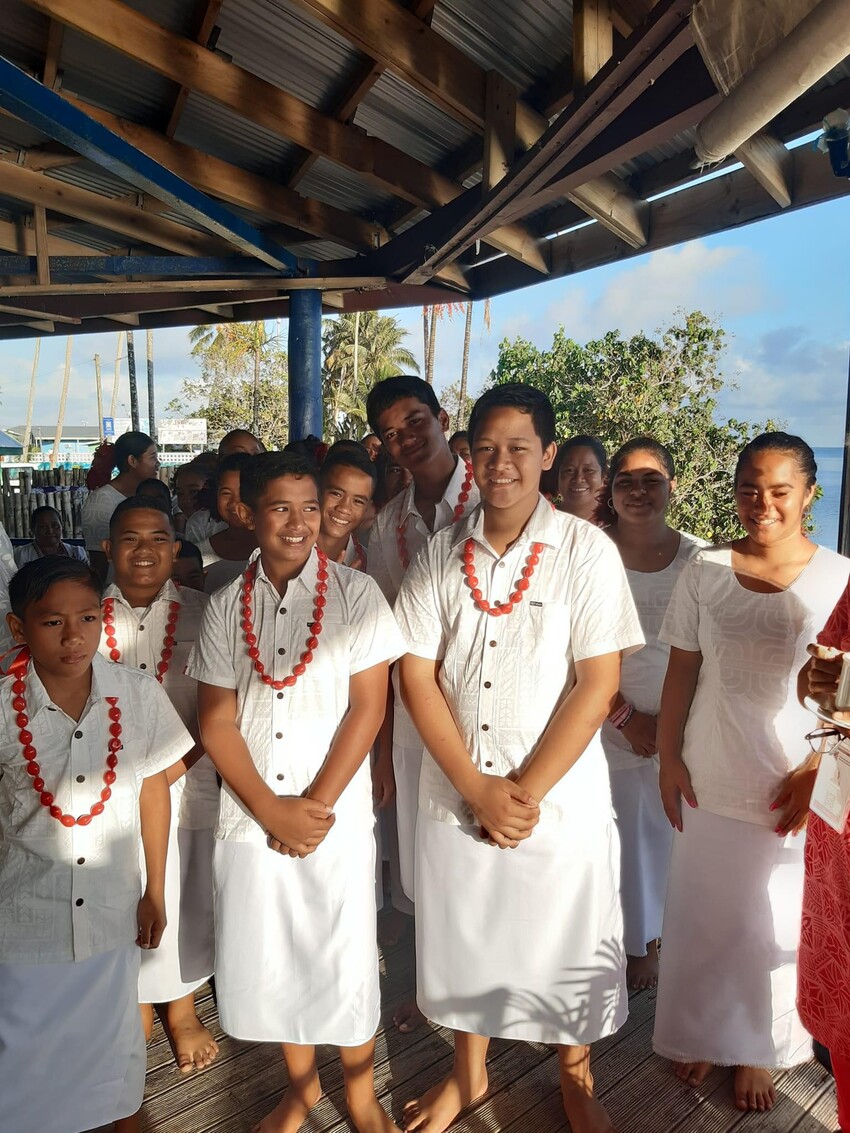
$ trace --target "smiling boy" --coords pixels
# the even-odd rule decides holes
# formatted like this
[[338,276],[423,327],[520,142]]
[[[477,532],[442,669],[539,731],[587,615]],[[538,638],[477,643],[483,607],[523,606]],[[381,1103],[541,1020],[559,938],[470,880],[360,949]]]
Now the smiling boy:
[[402,697],[427,747],[422,769],[416,851],[417,984],[420,1009],[432,1020],[455,1030],[454,1069],[441,1083],[405,1108],[405,1129],[441,1133],[487,1088],[486,1055],[491,1036],[557,1045],[563,1103],[573,1133],[611,1133],[613,1126],[594,1095],[589,1063],[590,1043],[620,1027],[627,1011],[619,888],[619,852],[606,767],[598,734],[618,687],[621,652],[638,648],[643,639],[619,556],[610,540],[586,522],[555,512],[538,491],[540,475],[555,459],[554,414],[546,396],[527,385],[506,385],[489,390],[475,405],[469,427],[473,467],[483,503],[457,524],[436,534],[419,553],[402,583],[395,611],[409,648],[400,664]]
[[331,560],[359,570],[367,570],[366,552],[356,533],[364,518],[375,492],[377,477],[376,469],[365,450],[340,445],[331,447],[319,472],[321,511],[321,524],[318,545]]
[[331,561],[316,545],[320,524],[318,488],[314,467],[294,453],[265,453],[254,458],[241,477],[242,513],[260,544],[244,575],[212,596],[188,670],[200,683],[199,715],[203,740],[224,782],[215,853],[218,1006],[223,1028],[238,1039],[281,1043],[290,1085],[280,1104],[256,1127],[263,1133],[296,1133],[322,1095],[314,1047],[320,1043],[339,1046],[349,1114],[359,1133],[391,1133],[396,1129],[375,1097],[373,1074],[374,1038],[380,1015],[376,937],[374,820],[368,754],[384,714],[388,664],[403,648],[392,614],[372,579]]

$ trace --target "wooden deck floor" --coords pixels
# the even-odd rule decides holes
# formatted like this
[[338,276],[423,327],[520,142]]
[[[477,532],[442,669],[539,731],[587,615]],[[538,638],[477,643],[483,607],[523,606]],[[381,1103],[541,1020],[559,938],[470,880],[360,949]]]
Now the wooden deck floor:
[[[619,1133],[804,1133],[830,1133],[837,1128],[833,1079],[814,1061],[778,1078],[778,1100],[771,1114],[740,1114],[733,1108],[730,1071],[716,1068],[698,1093],[677,1082],[668,1065],[650,1052],[655,993],[645,992],[632,996],[629,1021],[618,1033],[595,1047],[594,1070],[600,1092]],[[279,1049],[273,1045],[242,1043],[221,1035],[212,995],[207,991],[199,997],[199,1013],[221,1043],[218,1059],[206,1072],[184,1079],[175,1068],[168,1044],[158,1024],[150,1047],[143,1124],[144,1133],[242,1133],[274,1106],[286,1084]],[[494,1041],[489,1064],[490,1093],[455,1126],[459,1133],[556,1133],[569,1128],[561,1110],[554,1053],[541,1045]],[[404,1037],[391,1026],[377,1035],[376,1076],[382,1102],[398,1121],[403,1103],[438,1081],[449,1067],[452,1047],[449,1032],[428,1026]],[[322,1079],[327,1093],[306,1127],[308,1133],[340,1133],[351,1128],[344,1115],[341,1072],[333,1050],[321,1050]],[[413,987],[413,951],[409,939],[386,951],[382,963],[383,1014],[389,1019],[395,1005],[411,995]]]

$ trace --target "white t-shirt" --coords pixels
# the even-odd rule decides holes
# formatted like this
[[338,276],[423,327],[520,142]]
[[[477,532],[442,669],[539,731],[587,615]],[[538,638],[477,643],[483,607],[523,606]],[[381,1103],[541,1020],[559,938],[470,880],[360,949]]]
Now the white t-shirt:
[[805,736],[812,726],[812,716],[796,699],[796,677],[808,658],[806,648],[826,622],[847,582],[850,561],[820,546],[802,572],[784,592],[759,593],[744,589],[733,572],[729,545],[701,550],[684,568],[674,591],[658,638],[676,648],[702,654],[702,663],[684,734],[682,756],[688,768],[699,807],[712,813],[766,826],[776,824],[769,808],[785,776],[809,752]]
[[[467,519],[434,535],[422,548],[405,576],[394,611],[411,655],[441,661],[439,683],[477,768],[502,777],[524,766],[557,708],[575,684],[575,662],[609,653],[639,649],[644,641],[619,554],[609,538],[588,522],[557,511],[542,497],[518,541],[501,558],[493,551],[483,534],[483,509],[477,507]],[[541,815],[556,819],[586,793],[593,799],[607,786],[607,767],[596,736],[582,756],[542,802]],[[431,818],[454,824],[470,825],[472,813],[427,751],[420,779],[419,808]],[[510,614],[493,617],[475,607],[463,570],[464,543],[471,537],[475,543],[475,571],[483,597],[492,603],[509,600],[535,542],[544,544],[527,592]]]
[[[625,569],[646,642],[645,647],[623,659],[620,683],[620,694],[641,712],[657,716],[670,650],[658,637],[674,587],[684,567],[707,543],[693,536],[680,531],[680,546],[672,562],[661,571],[645,572]],[[606,721],[602,729],[602,740],[609,767],[614,770],[644,766],[647,760],[633,752],[623,733]]]
[[85,547],[88,552],[103,552],[102,542],[109,538],[109,522],[117,506],[127,497],[109,483],[89,492],[83,504],[81,518]]
[[146,674],[94,656],[91,695],[78,723],[51,702],[32,665],[26,680],[27,713],[44,785],[64,812],[79,816],[100,798],[110,735],[107,697],[116,697],[121,714],[122,740],[111,797],[89,825],[66,828],[42,806],[22,758],[11,693],[12,675],[0,682],[0,963],[48,963],[78,961],[134,942],[137,933],[136,908],[141,895],[139,794],[144,778],[168,768],[193,747],[193,741],[159,684]]
[[186,521],[185,535],[187,540],[199,546],[213,535],[227,529],[227,522],[213,520],[208,509],[203,508],[193,513]]
[[[312,661],[293,687],[277,692],[262,681],[248,655],[241,610],[242,579],[237,579],[211,596],[188,667],[189,675],[209,685],[237,690],[239,728],[266,783],[279,795],[299,795],[309,787],[322,765],[349,704],[349,677],[384,661],[394,661],[403,651],[403,643],[391,612],[372,578],[330,562],[322,630]],[[314,548],[299,576],[290,582],[282,599],[259,564],[251,606],[261,661],[274,681],[288,677],[306,649],[315,605],[318,561]],[[216,837],[265,846],[266,834],[224,783]],[[352,806],[355,813],[371,814],[371,776],[366,759],[336,806]]]

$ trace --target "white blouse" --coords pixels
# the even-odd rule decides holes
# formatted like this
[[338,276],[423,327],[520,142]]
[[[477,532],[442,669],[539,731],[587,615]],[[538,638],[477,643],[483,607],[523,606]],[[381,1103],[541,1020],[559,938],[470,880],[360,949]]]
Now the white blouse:
[[[382,662],[395,660],[403,651],[403,643],[391,612],[372,578],[329,561],[322,632],[311,663],[293,687],[277,692],[261,680],[248,656],[241,611],[242,579],[237,579],[211,596],[188,667],[189,675],[209,685],[237,690],[237,723],[263,779],[279,795],[299,795],[309,787],[324,762],[338,728],[349,707],[349,677]],[[263,570],[259,550],[251,558],[260,562],[251,605],[261,662],[274,681],[288,677],[306,649],[313,617],[318,561],[314,548],[299,576],[290,582],[282,598]],[[266,834],[224,783],[216,837],[223,839],[265,845]],[[356,813],[371,814],[371,776],[366,759],[336,806],[353,806]]]
[[143,779],[168,768],[193,747],[193,741],[160,685],[147,674],[94,657],[91,696],[78,722],[52,703],[32,664],[27,679],[27,710],[42,777],[60,809],[77,817],[100,799],[110,736],[107,697],[117,697],[121,713],[122,741],[111,799],[89,825],[67,828],[50,816],[33,789],[21,751],[12,699],[12,675],[0,681],[0,962],[36,964],[77,961],[132,943],[137,936],[136,908],[141,895],[139,795]]
[[[483,509],[477,507],[468,518],[430,538],[414,560],[401,587],[395,611],[409,654],[442,662],[438,680],[471,756],[478,769],[501,777],[524,766],[556,710],[575,684],[575,662],[609,653],[639,649],[644,640],[618,551],[608,537],[588,522],[557,511],[541,496],[536,509],[517,542],[500,558],[483,535]],[[607,796],[607,769],[598,739],[594,737],[585,753],[543,801],[540,813],[556,820],[586,792],[593,798],[602,785]],[[472,813],[427,751],[420,781],[419,806],[429,817],[454,824],[469,825]],[[535,541],[544,545],[524,599],[507,615],[493,617],[476,608],[462,569],[464,544],[470,537],[475,541],[475,571],[483,596],[492,603],[509,599]]]
[[83,504],[81,518],[85,547],[88,552],[103,552],[102,542],[109,538],[109,522],[116,508],[126,497],[109,483],[89,492]]
[[847,583],[850,561],[820,546],[802,572],[783,592],[759,593],[744,589],[733,571],[730,545],[701,550],[685,567],[674,590],[659,637],[666,645],[702,654],[702,664],[685,729],[682,756],[688,768],[699,807],[712,813],[762,825],[776,825],[769,808],[786,774],[809,753],[805,735],[812,727],[812,716],[796,699],[796,677],[808,658],[806,648],[825,623]]

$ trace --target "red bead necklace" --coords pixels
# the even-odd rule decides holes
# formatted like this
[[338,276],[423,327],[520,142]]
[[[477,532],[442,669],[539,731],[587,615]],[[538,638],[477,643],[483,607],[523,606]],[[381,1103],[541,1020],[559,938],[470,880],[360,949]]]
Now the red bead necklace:
[[[154,674],[158,682],[162,683],[169,668],[176,640],[175,635],[181,608],[180,603],[176,601],[170,601],[162,652]],[[118,648],[114,618],[114,600],[111,596],[103,601],[103,624],[106,637],[106,644],[110,651],[110,658],[113,662],[120,663],[122,654]]]
[[[458,496],[458,502],[454,509],[452,523],[456,523],[463,517],[469,496],[473,478],[473,470],[470,462],[465,462],[466,474]],[[396,530],[398,555],[403,569],[407,570],[410,562],[406,539],[406,532],[407,518],[403,523],[398,525]]]
[[311,636],[307,639],[305,652],[301,656],[300,662],[293,667],[292,674],[281,680],[274,680],[266,673],[265,668],[259,657],[259,651],[252,618],[252,597],[257,574],[258,560],[254,561],[245,572],[241,592],[241,625],[248,648],[247,652],[256,672],[265,684],[278,691],[294,686],[312,661],[319,642],[326,599],[328,572],[328,559],[326,554],[317,547],[316,552],[319,564],[317,572],[316,594],[310,630]]
[[19,729],[18,737],[21,744],[27,772],[32,779],[32,786],[42,806],[48,810],[51,817],[60,822],[64,827],[85,826],[91,823],[92,818],[103,813],[107,801],[112,797],[112,785],[116,782],[117,752],[121,747],[121,714],[117,697],[105,697],[110,706],[108,714],[111,722],[109,726],[110,737],[106,761],[107,769],[103,774],[104,787],[100,793],[100,799],[91,805],[88,812],[75,817],[62,811],[55,803],[53,794],[45,789],[45,783],[40,771],[32,734],[28,729],[29,719],[27,712],[25,679],[29,667],[28,663],[12,684],[12,705],[16,715],[16,723]]
[[515,585],[515,589],[507,603],[502,603],[492,606],[482,595],[481,591],[478,587],[479,581],[475,574],[475,544],[473,539],[469,537],[464,544],[463,561],[463,568],[475,605],[484,612],[492,616],[498,616],[511,613],[516,605],[522,601],[524,594],[527,590],[544,547],[542,543],[534,543],[528,556],[520,578]]

